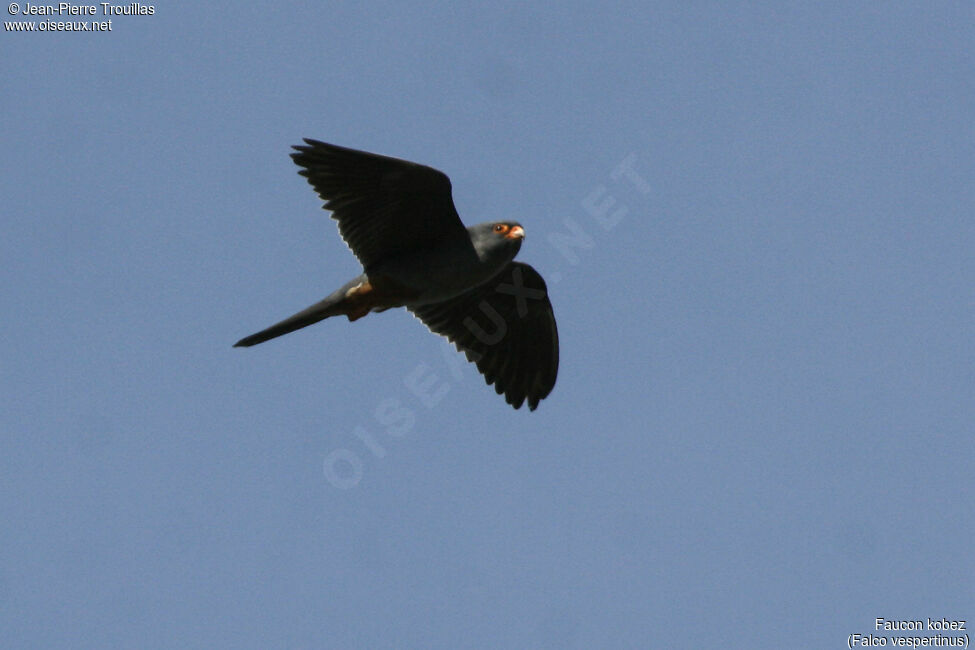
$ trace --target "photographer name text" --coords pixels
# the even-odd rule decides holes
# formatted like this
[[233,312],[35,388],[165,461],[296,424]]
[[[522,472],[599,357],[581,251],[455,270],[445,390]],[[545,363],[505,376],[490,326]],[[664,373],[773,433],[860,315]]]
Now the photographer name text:
[[152,15],[156,12],[154,5],[146,5],[136,2],[125,5],[115,5],[108,3],[100,3],[91,5],[74,4],[63,2],[56,5],[37,5],[26,3],[22,6],[11,4],[9,8],[11,14],[15,14],[14,7],[20,8],[18,14],[26,16],[115,16]]

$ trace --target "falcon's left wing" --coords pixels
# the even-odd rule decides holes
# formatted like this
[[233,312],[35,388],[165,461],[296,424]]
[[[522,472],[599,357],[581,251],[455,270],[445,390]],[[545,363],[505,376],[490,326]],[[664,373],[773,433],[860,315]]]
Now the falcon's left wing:
[[559,361],[558,336],[554,315],[544,280],[530,265],[512,261],[496,276],[486,283],[447,301],[408,308],[432,331],[446,337],[476,365],[488,384],[494,384],[497,393],[505,395],[506,401],[517,409],[527,400],[530,410],[534,410],[540,401],[550,393],[556,381]]

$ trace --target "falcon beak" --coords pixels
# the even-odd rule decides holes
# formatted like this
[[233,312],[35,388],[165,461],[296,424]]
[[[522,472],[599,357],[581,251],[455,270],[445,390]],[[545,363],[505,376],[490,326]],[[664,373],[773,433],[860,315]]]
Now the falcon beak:
[[524,229],[520,226],[514,226],[505,236],[505,238],[510,239],[525,239],[525,233]]

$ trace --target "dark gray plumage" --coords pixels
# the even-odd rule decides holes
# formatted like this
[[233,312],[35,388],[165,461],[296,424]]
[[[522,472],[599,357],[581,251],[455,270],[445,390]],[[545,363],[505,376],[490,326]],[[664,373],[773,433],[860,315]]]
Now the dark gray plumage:
[[515,221],[498,221],[465,228],[453,205],[450,181],[444,173],[423,165],[306,139],[291,155],[338,224],[341,236],[362,264],[364,272],[321,301],[268,328],[238,341],[235,346],[252,346],[335,315],[346,315],[351,322],[373,311],[405,306],[433,331],[447,337],[474,362],[487,381],[517,409],[527,400],[531,411],[553,390],[558,370],[558,334],[544,279],[530,266],[514,261],[524,237],[524,229]]

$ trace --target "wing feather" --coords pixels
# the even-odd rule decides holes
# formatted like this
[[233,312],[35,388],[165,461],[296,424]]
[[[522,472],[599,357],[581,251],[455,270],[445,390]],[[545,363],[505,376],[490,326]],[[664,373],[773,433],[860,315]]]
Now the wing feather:
[[448,301],[409,308],[430,330],[447,338],[475,364],[489,385],[493,384],[498,394],[503,394],[508,403],[518,409],[526,400],[531,411],[550,393],[556,382],[559,359],[558,331],[544,280],[530,265],[512,261],[490,281]]
[[468,235],[455,209],[449,178],[438,170],[412,162],[337,146],[306,138],[305,145],[296,146],[292,157],[324,203],[324,208],[331,211],[343,239],[368,272],[374,264],[398,254],[431,248],[453,239],[460,245],[470,245]]

